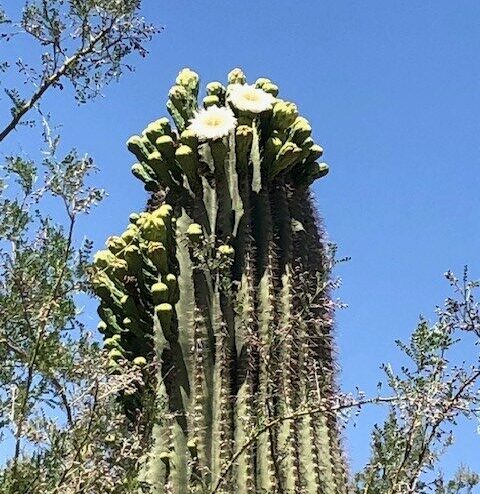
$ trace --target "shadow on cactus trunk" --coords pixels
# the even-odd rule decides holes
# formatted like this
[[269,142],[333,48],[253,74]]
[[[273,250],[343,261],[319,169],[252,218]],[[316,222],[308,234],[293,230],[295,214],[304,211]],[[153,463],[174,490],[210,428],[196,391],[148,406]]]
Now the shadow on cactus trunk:
[[[152,195],[146,212],[130,215],[130,223],[123,235],[108,238],[107,249],[96,254],[94,285],[100,300],[100,329],[110,350],[112,373],[125,358],[144,368],[146,387],[120,399],[133,423],[149,402],[155,405],[145,426],[150,436],[151,447],[140,475],[155,493],[279,493],[332,494],[348,492],[346,475],[335,414],[327,406],[335,391],[335,367],[332,354],[332,329],[333,307],[328,291],[331,259],[312,205],[309,186],[328,172],[327,164],[317,162],[324,150],[312,141],[309,121],[299,116],[295,104],[278,99],[278,87],[264,77],[249,86],[239,68],[229,73],[227,87],[218,82],[208,83],[200,110],[198,106],[199,79],[196,73],[184,68],[169,93],[167,107],[176,127],[174,131],[166,117],[150,123],[140,136],[131,137],[127,145],[138,161],[131,170]],[[324,413],[297,413],[324,402]]]

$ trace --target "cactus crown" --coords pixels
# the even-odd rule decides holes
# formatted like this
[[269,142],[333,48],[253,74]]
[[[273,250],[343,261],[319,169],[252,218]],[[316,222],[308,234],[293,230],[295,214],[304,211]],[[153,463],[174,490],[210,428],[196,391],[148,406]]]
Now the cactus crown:
[[[183,69],[169,92],[167,107],[176,128],[164,117],[149,124],[141,135],[130,138],[127,145],[138,161],[131,170],[152,195],[147,212],[133,213],[125,233],[107,240],[107,249],[96,255],[93,285],[100,298],[100,325],[111,359],[112,373],[126,360],[142,368],[145,383],[136,393],[121,397],[127,413],[135,423],[148,400],[155,403],[153,416],[149,416],[146,428],[151,431],[151,446],[142,475],[156,493],[346,493],[346,478],[335,417],[327,408],[335,384],[331,337],[332,307],[328,292],[329,254],[316,220],[308,186],[328,173],[328,165],[317,162],[324,150],[312,140],[310,123],[298,114],[296,105],[278,98],[279,87],[264,77],[249,86],[241,69],[231,70],[226,87],[219,82],[208,83],[201,110],[198,103],[199,76],[189,69]],[[316,404],[323,404],[315,414],[301,413]]]

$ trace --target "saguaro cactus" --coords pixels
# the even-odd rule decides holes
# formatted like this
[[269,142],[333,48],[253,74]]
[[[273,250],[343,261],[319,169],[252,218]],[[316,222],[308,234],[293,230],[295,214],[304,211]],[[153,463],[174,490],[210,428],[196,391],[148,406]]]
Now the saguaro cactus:
[[148,399],[155,399],[150,451],[143,474],[155,493],[281,493],[330,494],[346,492],[346,478],[335,417],[328,407],[334,391],[334,364],[332,354],[332,304],[328,294],[329,256],[312,204],[309,185],[329,172],[326,164],[319,162],[324,150],[312,140],[310,123],[298,114],[296,105],[278,98],[278,87],[265,77],[250,86],[239,68],[229,73],[226,87],[219,82],[208,83],[200,110],[198,103],[199,77],[191,70],[183,69],[169,93],[167,107],[176,127],[174,131],[166,117],[150,123],[140,136],[129,138],[128,147],[138,160],[131,170],[152,195],[146,212],[131,215],[126,232],[107,240],[107,249],[96,255],[94,285],[100,299],[100,328],[110,349],[112,372],[124,358],[144,368],[149,388],[122,398],[133,421]]

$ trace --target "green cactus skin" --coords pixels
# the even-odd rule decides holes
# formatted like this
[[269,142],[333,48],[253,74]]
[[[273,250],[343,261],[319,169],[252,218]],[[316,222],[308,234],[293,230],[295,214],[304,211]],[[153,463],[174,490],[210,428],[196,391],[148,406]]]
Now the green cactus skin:
[[[263,494],[346,494],[348,482],[336,417],[327,407],[336,390],[332,335],[332,303],[327,289],[330,263],[327,246],[316,216],[308,186],[328,173],[328,165],[317,162],[324,149],[313,141],[310,123],[299,115],[295,104],[277,99],[269,110],[239,118],[226,136],[208,140],[188,127],[200,108],[212,109],[229,105],[229,90],[247,82],[241,69],[231,70],[226,87],[219,82],[208,83],[206,97],[198,101],[199,77],[189,69],[182,70],[170,92],[167,106],[176,127],[174,131],[165,117],[150,123],[140,136],[129,139],[128,147],[138,161],[132,171],[152,194],[149,211],[131,215],[125,233],[107,240],[107,250],[96,255],[93,286],[101,300],[99,329],[104,336],[114,370],[129,361],[144,373],[144,387],[132,396],[123,397],[126,412],[134,423],[148,403],[155,402],[154,416],[147,417],[151,446],[140,474],[154,494]],[[279,88],[268,79],[259,78],[254,87],[276,97]],[[326,411],[287,420],[281,419],[315,406],[321,399]]]

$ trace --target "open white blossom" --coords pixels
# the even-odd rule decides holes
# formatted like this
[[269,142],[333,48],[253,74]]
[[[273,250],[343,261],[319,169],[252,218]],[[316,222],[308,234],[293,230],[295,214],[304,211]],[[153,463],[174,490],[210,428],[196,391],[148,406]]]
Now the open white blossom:
[[253,113],[260,113],[271,109],[275,100],[274,96],[252,85],[232,84],[228,89],[228,98],[231,104],[240,111],[247,111]]
[[189,129],[195,133],[199,139],[217,139],[228,135],[235,127],[236,123],[236,119],[231,109],[225,107],[211,106],[206,109],[200,109],[195,116],[190,122]]

